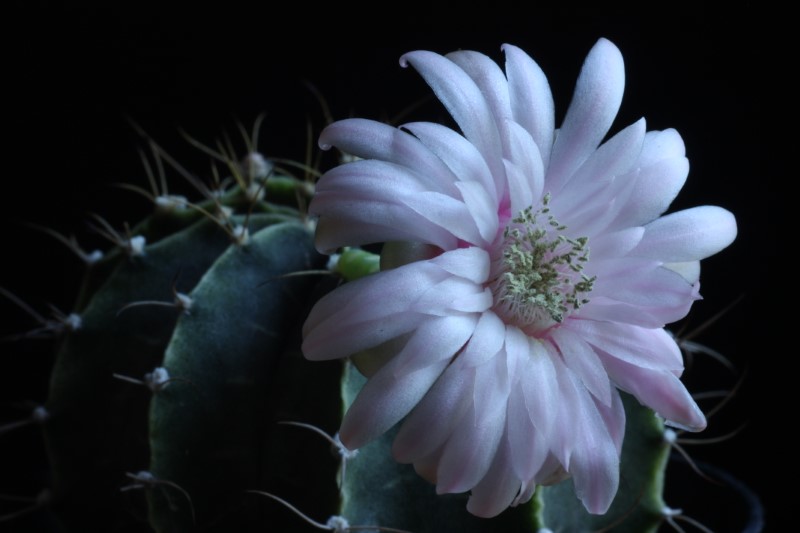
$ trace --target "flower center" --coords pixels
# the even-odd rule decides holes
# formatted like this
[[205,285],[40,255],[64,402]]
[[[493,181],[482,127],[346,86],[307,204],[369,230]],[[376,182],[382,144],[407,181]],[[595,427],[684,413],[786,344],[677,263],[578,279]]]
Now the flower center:
[[494,295],[495,311],[508,322],[523,328],[545,329],[563,321],[565,316],[588,302],[587,296],[592,289],[596,277],[588,277],[582,272],[589,256],[588,237],[571,238],[564,235],[565,226],[560,224],[549,212],[548,204],[550,199],[548,194],[544,199],[542,207],[535,211],[532,207],[526,208],[516,216],[504,230],[502,253],[497,265],[497,273],[490,285]]

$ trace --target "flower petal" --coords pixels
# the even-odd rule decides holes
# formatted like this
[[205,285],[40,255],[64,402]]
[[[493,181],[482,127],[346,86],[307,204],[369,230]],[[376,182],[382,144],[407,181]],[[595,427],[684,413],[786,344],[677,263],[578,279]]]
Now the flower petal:
[[628,171],[640,156],[645,134],[645,119],[641,119],[619,132],[592,153],[564,186],[559,194],[554,196],[550,205],[557,218],[564,221],[570,213],[579,212],[585,206],[595,203],[598,193],[608,188],[617,176]]
[[461,348],[471,333],[465,317],[447,317],[428,320],[414,332],[404,349],[368,380],[345,415],[340,431],[340,440],[349,449],[357,449],[385,432],[406,416],[428,391],[450,362],[450,358]]
[[455,185],[460,192],[465,205],[477,228],[482,241],[477,242],[474,244],[490,245],[495,238],[498,232],[499,226],[496,204],[491,202],[491,198],[482,184],[475,182],[457,182]]
[[644,227],[630,227],[620,230],[601,234],[592,240],[590,244],[590,250],[592,261],[621,257],[626,255],[638,245],[644,233]]
[[624,64],[620,51],[607,39],[600,39],[590,51],[584,63],[576,85],[574,94],[563,123],[555,140],[549,166],[546,189],[554,195],[558,192],[597,147],[608,131],[618,111],[622,98],[625,81]]
[[614,227],[638,226],[649,223],[665,212],[683,186],[688,175],[689,169],[689,162],[685,157],[663,159],[639,170],[629,197],[622,207],[613,224]]
[[554,122],[555,108],[551,91],[546,77],[540,67],[526,54],[516,46],[504,44],[502,49],[506,57],[506,63],[505,67],[508,80],[511,107],[514,120],[529,132],[539,150],[544,168],[548,168],[554,135]]
[[680,275],[690,283],[697,284],[700,276],[700,261],[687,261],[689,262],[665,263],[664,267],[677,273]]
[[555,450],[557,456],[572,476],[576,494],[588,512],[595,514],[604,514],[608,509],[616,493],[619,482],[619,453],[615,440],[611,438],[604,420],[586,389],[581,386],[577,377],[567,368],[556,363],[562,406],[561,417],[565,420],[570,419],[570,424],[561,426],[563,447]]
[[704,415],[692,398],[681,381],[669,370],[652,369],[634,365],[616,358],[607,358],[603,360],[610,375],[619,387],[635,396],[642,404],[651,408],[660,416],[666,419],[667,424],[690,431],[702,431],[706,426],[706,420]]
[[606,372],[599,358],[590,345],[568,328],[557,328],[549,335],[561,354],[567,367],[573,371],[590,393],[604,405],[609,406],[612,400],[611,385]]
[[545,171],[538,147],[529,133],[516,123],[509,123],[508,128],[510,134],[509,141],[512,146],[513,158],[505,161],[507,176],[509,182],[508,193],[510,198],[511,212],[516,213],[535,204],[541,202],[544,187]]
[[446,195],[432,191],[430,192],[420,192],[402,199],[403,203],[409,207],[421,217],[439,227],[448,229],[450,233],[459,239],[471,244],[480,245],[483,241],[477,222],[463,202]]
[[[506,412],[508,389],[503,390],[480,383],[496,379],[499,366],[496,362],[505,363],[499,358],[475,369],[476,373],[475,395],[482,393],[479,398],[473,398],[472,404],[460,424],[455,427],[452,434],[445,445],[437,471],[437,493],[460,493],[471,489],[484,477],[494,458],[506,425]],[[508,377],[499,376],[502,380]]]
[[393,240],[422,242],[435,245],[443,249],[455,248],[458,240],[449,229],[439,226],[412,209],[404,200],[412,199],[427,190],[417,175],[405,168],[385,162],[362,160],[335,168],[324,175],[318,183],[314,197],[309,206],[309,214],[319,217],[315,240],[317,248],[323,253],[330,252],[342,246],[352,246]]
[[402,130],[377,121],[355,118],[336,121],[325,128],[321,133],[318,141],[321,148],[326,150],[334,146],[346,153],[365,159],[375,159],[392,163],[406,167],[414,172],[431,190],[454,193],[452,185],[456,178],[447,166],[440,159],[415,137]]
[[412,133],[427,147],[440,158],[460,181],[481,183],[494,204],[497,203],[499,194],[503,191],[504,184],[496,182],[484,158],[474,145],[457,132],[440,124],[424,122],[407,123],[402,127]]
[[735,218],[728,210],[714,206],[699,206],[667,215],[656,220],[645,226],[646,230],[640,245],[631,253],[638,256],[655,259],[666,262],[683,262],[703,259],[720,251],[732,243],[736,236],[737,230]]
[[498,129],[503,147],[503,154],[506,158],[512,153],[509,149],[508,138],[509,133],[505,125],[512,117],[507,80],[499,65],[484,54],[466,50],[460,50],[446,55],[446,57],[463,69],[474,81],[485,98],[491,110]]
[[308,359],[321,360],[345,357],[369,347],[375,346],[411,330],[419,325],[426,316],[407,312],[410,306],[426,292],[448,276],[447,272],[427,263],[414,263],[390,271],[378,273],[346,284],[320,299],[310,313],[303,327],[304,340],[302,346],[303,353]]
[[431,389],[411,412],[403,423],[392,445],[392,453],[397,461],[405,463],[417,462],[428,456],[442,446],[455,427],[460,424],[472,402],[472,391],[474,384],[475,370],[458,363],[459,358],[447,368]]
[[681,159],[685,157],[685,145],[679,133],[674,129],[670,128],[662,131],[656,130],[651,130],[646,134],[641,156],[638,164],[643,167],[651,165],[665,159]]
[[504,172],[502,166],[502,148],[498,130],[490,107],[480,89],[464,70],[448,59],[436,53],[425,51],[415,51],[403,55],[399,63],[404,67],[411,65],[416,69],[429,85],[459,126],[467,139],[477,147],[491,171],[496,183],[500,182]]
[[697,289],[680,275],[653,262],[636,258],[626,258],[618,260],[594,261],[586,270],[588,275],[598,275],[590,296],[591,300],[585,307],[592,305],[595,298],[601,297],[640,308],[642,312],[659,316],[663,321],[658,325],[674,322],[686,316],[692,304],[697,298]]
[[681,352],[671,335],[661,328],[651,329],[643,328],[626,324],[595,322],[590,320],[569,320],[563,326],[598,350],[598,354],[605,365],[608,356],[612,357],[640,367],[658,370],[679,371],[683,370],[683,362]]
[[485,518],[491,518],[499,514],[513,502],[520,489],[520,481],[515,475],[511,466],[509,450],[507,440],[503,438],[492,463],[483,479],[472,489],[467,504],[467,510],[474,515]]

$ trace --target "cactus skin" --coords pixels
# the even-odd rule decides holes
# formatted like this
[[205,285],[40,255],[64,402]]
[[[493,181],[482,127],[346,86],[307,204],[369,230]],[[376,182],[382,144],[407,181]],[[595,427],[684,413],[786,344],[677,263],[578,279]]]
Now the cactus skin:
[[[186,379],[189,383],[174,383],[154,396],[150,409],[151,472],[158,479],[170,480],[191,494],[198,524],[214,523],[229,509],[238,507],[242,498],[241,488],[258,488],[262,483],[260,466],[266,459],[265,444],[276,431],[268,399],[269,389],[283,385],[274,381],[274,369],[284,346],[284,331],[297,319],[295,312],[309,284],[309,278],[295,277],[280,279],[281,275],[316,267],[311,233],[299,223],[284,223],[268,227],[254,234],[246,245],[230,247],[204,276],[190,295],[194,302],[191,313],[181,316],[167,349],[163,365],[173,375]],[[187,501],[180,498],[170,506],[163,494],[167,490],[150,492],[150,519],[157,532],[191,531],[191,514],[170,507],[185,508]],[[245,531],[248,524],[258,524],[249,513],[227,511],[222,530]]]
[[[128,259],[122,254],[110,255],[105,261],[117,267],[95,293],[82,313],[82,327],[63,339],[51,377],[50,391],[46,406],[51,415],[43,429],[53,471],[55,505],[67,524],[86,527],[86,519],[99,524],[115,524],[116,517],[103,515],[121,507],[119,488],[126,471],[147,466],[147,416],[148,390],[113,379],[113,373],[140,378],[160,365],[177,316],[176,309],[139,307],[119,313],[123,306],[132,302],[150,300],[168,301],[172,299],[170,282],[179,272],[178,287],[192,286],[213,262],[230,244],[229,236],[211,221],[204,220],[148,247],[144,256]],[[88,275],[105,274],[109,267],[102,265],[99,269],[91,269]],[[271,219],[253,220],[253,225],[263,225]],[[83,284],[90,287],[94,280]]]
[[[617,533],[655,531],[663,521],[662,492],[669,448],[660,419],[624,394],[627,418],[620,489],[608,515],[588,516],[569,483],[539,488],[532,501],[486,521],[466,513],[466,495],[440,495],[409,466],[395,463],[390,455],[393,430],[362,449],[347,464],[343,487],[336,486],[340,461],[325,441],[308,430],[279,423],[283,421],[302,422],[332,434],[365,380],[350,363],[306,361],[300,352],[300,327],[314,302],[337,284],[377,272],[379,257],[362,249],[345,249],[329,275],[284,276],[324,268],[327,260],[313,249],[312,230],[293,204],[298,181],[282,175],[266,181],[267,199],[284,202],[284,206],[247,198],[241,184],[216,201],[239,212],[229,222],[247,225],[251,238],[244,244],[231,243],[230,234],[195,208],[157,211],[132,229],[149,241],[143,256],[131,257],[117,249],[89,267],[73,309],[81,315],[82,327],[66,335],[59,345],[46,407],[51,417],[42,425],[53,474],[53,511],[64,531],[175,532],[320,531],[283,506],[249,491],[261,491],[276,495],[319,522],[338,514],[354,525],[391,527],[418,533],[485,533],[489,532],[530,533],[546,528],[555,532],[594,531],[610,527]],[[156,367],[165,367],[174,380],[157,392],[112,377],[116,374],[139,379]],[[187,313],[175,308],[138,306],[119,311],[134,301],[173,301],[173,289],[189,295],[193,303]],[[144,495],[119,489],[138,484],[125,474],[148,471],[156,481],[142,484]],[[198,205],[210,214],[217,206],[210,200]]]

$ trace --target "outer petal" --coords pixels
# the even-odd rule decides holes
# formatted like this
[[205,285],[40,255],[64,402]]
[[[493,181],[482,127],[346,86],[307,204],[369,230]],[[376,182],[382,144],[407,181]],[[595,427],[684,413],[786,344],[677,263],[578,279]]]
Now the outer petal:
[[480,316],[470,339],[455,361],[451,364],[429,392],[411,413],[401,428],[393,444],[393,453],[400,462],[416,462],[432,453],[442,445],[473,403],[476,367],[487,364],[499,353],[503,346],[506,332],[503,324],[494,313],[486,312]]
[[[488,270],[488,254],[477,247],[444,253],[432,260],[416,262],[347,283],[320,299],[310,313],[303,327],[303,352],[307,358],[318,360],[345,357],[370,347],[376,346],[414,329],[433,315],[457,314],[462,312],[480,313],[492,302],[482,285]],[[426,302],[424,307],[419,302]]]
[[683,262],[703,259],[720,251],[732,243],[736,236],[737,230],[735,218],[729,211],[715,206],[701,206],[670,214],[660,218],[647,225],[645,234],[640,244],[631,254],[641,257],[651,258],[667,262]]
[[665,159],[677,159],[684,158],[685,154],[685,145],[679,133],[674,129],[670,128],[662,131],[656,130],[649,131],[646,136],[639,164],[642,167],[651,165]]
[[499,379],[507,382],[508,376],[501,375],[501,369],[505,362],[505,357],[496,357],[493,361],[475,369],[476,375],[473,401],[470,409],[447,441],[437,472],[437,493],[458,493],[467,491],[476,485],[489,469],[498,447],[506,425],[506,410],[509,388],[495,386],[495,380]]
[[652,221],[665,212],[683,186],[689,171],[689,163],[685,157],[664,159],[636,171],[636,182],[613,224],[614,227],[638,226]]
[[484,54],[472,51],[463,50],[447,54],[446,57],[458,65],[473,79],[485,98],[494,116],[503,147],[503,157],[508,157],[511,152],[508,142],[508,132],[506,124],[512,117],[507,80],[497,63]]
[[680,275],[690,283],[695,284],[699,283],[700,271],[700,261],[688,261],[690,262],[666,263],[664,267],[677,273]]
[[585,61],[577,82],[573,98],[554,144],[548,171],[548,179],[546,189],[555,195],[571,177],[573,173],[595,150],[608,131],[617,113],[621,103],[625,80],[623,59],[617,47],[605,39],[600,39],[590,51]]
[[[427,321],[417,329],[403,350],[369,379],[345,415],[340,431],[341,442],[349,449],[357,449],[388,430],[410,412],[431,387],[449,363],[452,356],[458,352],[472,333],[476,319],[465,317],[446,317]],[[425,367],[415,364],[408,364],[408,359],[426,360],[430,363]],[[406,373],[398,372],[404,366],[416,369]]]
[[326,150],[334,146],[346,153],[365,159],[375,159],[397,164],[413,170],[426,184],[430,190],[453,193],[452,183],[457,179],[450,170],[439,158],[417,139],[409,133],[380,122],[356,118],[335,121],[321,132],[319,140],[320,147]]
[[475,182],[456,182],[456,186],[461,194],[465,205],[473,221],[477,228],[482,241],[474,242],[476,244],[490,245],[495,238],[498,232],[499,222],[496,204],[491,202],[491,198],[482,184]]
[[644,227],[630,227],[625,229],[602,234],[592,240],[590,248],[592,260],[603,260],[625,256],[639,244],[644,233]]
[[707,426],[705,417],[684,386],[674,374],[667,370],[657,370],[636,366],[614,358],[604,358],[604,362],[609,373],[612,378],[620,388],[632,394],[643,404],[651,408],[659,415],[666,419],[667,424],[691,431],[701,431]]
[[324,175],[317,185],[316,193],[309,206],[309,213],[320,218],[315,237],[317,248],[323,252],[329,252],[341,246],[349,246],[396,240],[417,241],[436,245],[443,249],[455,248],[458,240],[449,229],[436,224],[413,209],[405,200],[414,203],[417,195],[428,190],[418,176],[404,167],[384,162],[363,160],[337,167]]
[[408,313],[409,307],[427,291],[447,277],[447,273],[436,267],[425,263],[415,263],[393,270],[379,273],[346,284],[320,299],[310,313],[303,327],[303,352],[308,359],[319,360],[345,357],[361,350],[377,345],[409,331],[418,326],[426,316]]
[[[618,302],[639,307],[642,312],[649,313],[662,319],[660,326],[679,320],[687,314],[691,305],[696,299],[696,288],[686,281],[683,277],[671,270],[658,266],[648,260],[640,260],[636,258],[625,258],[618,260],[598,261],[591,263],[591,268],[587,268],[587,274],[599,276],[589,298],[605,297]],[[585,307],[591,307],[595,300],[591,300]]]
[[392,452],[397,461],[405,463],[417,462],[430,455],[443,445],[457,425],[461,423],[471,404],[475,372],[474,368],[466,368],[456,362],[448,367],[439,379],[404,421],[393,443]]
[[400,60],[401,66],[412,65],[422,76],[458,124],[467,139],[475,145],[486,161],[497,183],[501,181],[503,175],[502,160],[502,147],[498,131],[491,108],[475,82],[457,65],[443,56],[428,51],[415,51],[403,55]]
[[504,184],[496,181],[485,159],[474,145],[457,132],[443,125],[425,122],[416,122],[403,125],[403,127],[419,138],[421,142],[440,158],[460,181],[475,182],[482,184],[493,203],[497,204],[499,196],[504,189]]
[[[443,194],[434,192],[419,192],[403,199],[403,203],[409,207],[421,217],[439,227],[449,229],[454,236],[463,241],[473,244],[479,245],[483,243],[481,231],[491,231],[490,228],[483,227],[479,228],[476,220],[465,203]],[[486,222],[489,217],[483,216],[481,221]]]
[[555,108],[551,91],[546,77],[541,69],[530,57],[517,47],[506,44],[501,47],[506,56],[506,72],[508,80],[511,107],[514,120],[527,130],[538,147],[544,167],[548,168],[553,141],[555,128],[554,123]]
[[590,345],[567,328],[558,328],[551,333],[551,338],[561,354],[567,367],[571,369],[581,381],[588,391],[604,405],[609,406],[612,400],[612,394],[611,385],[606,371],[597,355]]
[[[516,123],[509,123],[507,126],[510,134],[509,141],[512,146],[513,158],[506,161],[507,175],[509,182],[509,188],[508,193],[510,197],[511,212],[516,213],[541,201],[544,187],[545,172],[539,149],[533,139],[528,132]],[[508,172],[510,166],[514,172]]]
[[555,451],[560,460],[573,477],[576,494],[590,513],[602,514],[607,511],[616,493],[619,482],[619,451],[616,443],[609,433],[604,419],[586,390],[580,384],[576,376],[564,366],[557,370],[561,394],[562,408],[560,416],[572,422],[560,429],[564,434],[562,448]]
[[640,367],[658,370],[681,371],[683,367],[682,355],[672,336],[661,328],[649,329],[623,324],[598,322],[587,320],[572,320],[565,322],[564,326],[600,351],[598,353],[605,363],[607,356],[615,358]]
[[518,357],[516,379],[513,383],[508,408],[508,434],[511,459],[514,471],[521,480],[532,480],[544,463],[549,454],[549,439],[552,433],[552,426],[557,408],[555,400],[557,389],[554,369],[541,343],[529,340],[522,345],[516,347],[512,345],[508,355]]
[[477,247],[471,247],[469,248],[461,248],[444,253],[430,260],[430,263],[452,274],[469,280],[475,283],[485,283],[489,274],[489,255],[484,249]]
[[486,475],[472,490],[467,505],[467,510],[478,517],[490,518],[499,514],[513,502],[519,491],[521,483],[515,474],[511,465],[509,446],[504,436],[492,463]]
[[583,206],[590,205],[597,201],[596,196],[613,182],[617,175],[627,172],[638,159],[640,155],[645,134],[645,122],[643,118],[615,135],[592,154],[580,167],[558,195],[554,196],[550,205],[557,217],[564,221],[569,213],[580,212]]

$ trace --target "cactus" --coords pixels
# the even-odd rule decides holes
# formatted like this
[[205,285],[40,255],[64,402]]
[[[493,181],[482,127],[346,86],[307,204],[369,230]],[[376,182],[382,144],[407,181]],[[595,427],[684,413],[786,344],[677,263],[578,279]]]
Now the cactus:
[[[673,516],[665,503],[664,492],[672,441],[662,419],[627,393],[622,395],[627,421],[622,449],[620,488],[607,514],[591,515],[578,500],[570,480],[537,489],[532,499],[485,520],[466,511],[467,494],[441,495],[409,465],[394,462],[390,449],[398,428],[392,429],[355,452],[343,447],[334,432],[366,380],[350,361],[311,362],[303,358],[301,327],[314,304],[337,285],[372,275],[381,268],[375,249],[347,248],[332,262],[314,247],[314,225],[304,209],[314,189],[313,180],[296,178],[252,150],[239,160],[228,149],[222,154],[190,141],[224,162],[230,177],[212,185],[190,180],[203,196],[198,202],[147,192],[155,211],[122,234],[98,216],[93,223],[117,246],[102,256],[80,253],[87,266],[72,312],[49,329],[59,334],[46,403],[34,413],[41,428],[52,472],[51,495],[36,506],[55,516],[54,531],[155,531],[162,533],[198,531],[347,531],[359,529],[429,533],[621,531],[637,533],[655,531]],[[178,166],[151,139],[154,156]],[[74,242],[47,230],[74,248]]]
[[[539,489],[533,500],[486,521],[465,512],[465,495],[436,495],[433,486],[391,458],[392,431],[343,460],[328,452],[328,444],[308,429],[332,431],[365,380],[351,364],[307,362],[300,352],[300,326],[311,305],[337,283],[368,275],[378,269],[377,255],[364,250],[348,249],[325,276],[326,258],[313,250],[313,230],[298,205],[272,204],[276,188],[306,191],[308,184],[275,171],[263,180],[240,173],[235,187],[196,204],[180,201],[168,209],[160,208],[132,229],[128,238],[103,230],[119,244],[102,258],[89,262],[70,324],[59,338],[42,428],[52,469],[52,496],[47,505],[64,531],[263,531],[280,522],[290,531],[315,530],[286,508],[286,502],[312,517],[344,516],[350,523],[417,532],[592,531],[615,525],[615,531],[655,531],[664,520],[663,486],[670,446],[662,422],[651,411],[625,395],[628,422],[622,462],[623,485],[609,513],[602,516],[589,515],[575,497],[569,481]],[[283,505],[262,497],[279,497]]]

